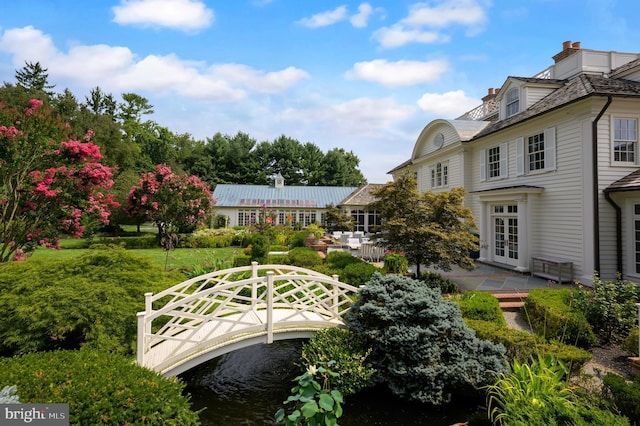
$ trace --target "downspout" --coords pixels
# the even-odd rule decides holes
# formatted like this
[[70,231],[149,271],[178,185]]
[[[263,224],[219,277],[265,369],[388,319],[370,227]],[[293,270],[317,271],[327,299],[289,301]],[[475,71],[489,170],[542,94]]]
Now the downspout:
[[606,103],[592,123],[592,153],[593,197],[594,237],[594,269],[599,275],[600,271],[600,238],[599,215],[599,192],[598,187],[599,183],[598,170],[598,163],[597,146],[598,142],[597,131],[598,122],[601,118],[612,102],[612,96],[608,94]]
[[619,274],[621,279],[623,278],[622,271],[622,241],[621,237],[622,233],[622,211],[620,206],[612,199],[609,191],[605,190],[604,193],[605,199],[612,205],[615,210],[616,214],[616,260],[617,264],[616,269],[617,273]]

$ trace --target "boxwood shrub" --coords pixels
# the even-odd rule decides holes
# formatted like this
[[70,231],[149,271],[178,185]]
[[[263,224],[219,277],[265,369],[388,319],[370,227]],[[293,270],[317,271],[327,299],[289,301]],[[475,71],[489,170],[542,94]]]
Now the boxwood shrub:
[[21,403],[69,403],[69,425],[136,425],[141,424],[160,425],[200,425],[197,413],[191,410],[191,404],[188,396],[183,396],[184,383],[176,379],[165,379],[159,374],[137,365],[123,356],[94,350],[84,350],[44,352],[0,359],[0,386],[15,385]]
[[370,380],[375,371],[368,359],[372,349],[367,347],[364,339],[345,328],[335,327],[319,331],[308,341],[303,344],[301,359],[303,370],[309,366],[325,364],[331,361],[335,361],[335,366],[331,369],[340,375],[331,379],[332,388],[337,389],[344,395],[354,394],[370,385]]
[[380,269],[373,265],[362,261],[357,262],[359,263],[353,263],[346,266],[344,268],[339,274],[340,281],[356,286],[363,285],[370,281],[373,276],[376,272],[380,272]]
[[360,259],[354,256],[350,253],[345,251],[332,251],[327,254],[325,261],[326,264],[331,266],[332,268],[340,270],[344,269],[347,265],[362,262]]
[[478,291],[469,291],[464,293],[459,297],[452,298],[460,305],[461,313],[464,318],[469,319],[488,321],[495,323],[498,327],[506,327],[507,324],[499,304],[497,298],[488,292]]
[[572,289],[534,289],[531,290],[523,308],[525,314],[536,332],[549,340],[557,340],[583,348],[588,348],[597,343],[597,339],[591,327],[583,313],[571,306]]
[[584,364],[592,358],[591,354],[587,351],[580,348],[555,341],[547,341],[543,337],[507,327],[496,326],[495,322],[471,319],[465,318],[465,322],[476,331],[477,337],[497,343],[500,343],[504,345],[507,351],[506,355],[510,361],[517,360],[520,362],[526,362],[539,354],[544,357],[549,354],[562,361],[574,371],[578,371]]
[[288,264],[299,267],[312,269],[316,266],[322,264],[323,260],[317,252],[310,248],[306,247],[297,247],[290,250],[288,254]]
[[60,349],[75,349],[86,346],[124,353],[132,353],[136,336],[136,312],[144,310],[144,292],[157,292],[183,281],[185,277],[178,272],[164,272],[145,258],[124,250],[111,248],[107,250],[96,250],[64,261],[31,259],[26,262],[14,262],[0,265],[0,356],[9,356],[30,352]]

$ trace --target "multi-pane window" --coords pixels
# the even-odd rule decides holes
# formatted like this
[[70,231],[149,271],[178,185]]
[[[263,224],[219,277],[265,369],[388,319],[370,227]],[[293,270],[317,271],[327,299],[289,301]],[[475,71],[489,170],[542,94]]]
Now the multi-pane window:
[[431,187],[433,188],[447,186],[448,184],[448,163],[437,163],[431,170]]
[[365,231],[365,211],[363,210],[352,210],[351,213],[355,227],[354,230],[357,231]]
[[238,225],[241,226],[248,226],[252,225],[256,223],[257,214],[257,210],[239,210],[238,213]]
[[544,133],[540,133],[535,135],[528,137],[528,144],[527,142],[528,149],[527,151],[529,171],[544,170],[545,166],[545,146]]
[[373,228],[378,229],[381,225],[381,218],[377,211],[373,210],[374,211],[368,211],[368,229],[367,231],[371,232]]
[[614,139],[613,146],[614,162],[636,163],[636,148],[637,136],[636,119],[614,119]]
[[500,177],[500,147],[494,147],[489,149],[488,150],[488,164],[487,162],[488,170],[488,177],[491,178]]
[[514,115],[519,112],[519,92],[518,88],[514,88],[507,92],[505,101],[506,105],[506,116],[509,117]]

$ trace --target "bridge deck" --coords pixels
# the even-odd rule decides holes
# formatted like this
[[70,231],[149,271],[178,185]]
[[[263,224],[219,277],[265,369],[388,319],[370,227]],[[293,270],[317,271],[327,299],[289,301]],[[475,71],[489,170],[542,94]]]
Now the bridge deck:
[[[190,330],[188,326],[173,336],[149,336],[152,342],[151,347],[145,354],[145,366],[160,372],[165,372],[181,364],[222,347],[248,339],[264,336],[264,342],[268,344],[267,315],[267,310],[255,311],[250,310],[233,314],[206,323],[199,327]],[[273,309],[273,334],[288,332],[313,331],[329,327],[333,324],[338,327],[344,324],[340,318],[332,317],[309,311],[300,311],[289,309]]]

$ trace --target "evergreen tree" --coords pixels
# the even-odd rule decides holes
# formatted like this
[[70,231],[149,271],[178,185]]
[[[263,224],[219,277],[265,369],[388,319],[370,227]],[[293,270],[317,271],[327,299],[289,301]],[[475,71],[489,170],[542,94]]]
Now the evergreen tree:
[[49,89],[53,89],[56,86],[48,84],[48,79],[47,68],[43,68],[39,62],[31,63],[33,62],[25,62],[25,67],[16,71],[15,76],[18,86],[23,88],[35,95],[38,92],[44,92],[50,97],[54,93]]
[[429,288],[419,281],[404,276],[392,275],[383,276],[378,273],[359,291],[357,300],[347,314],[346,320],[351,331],[365,340],[373,350],[370,359],[376,372],[375,380],[388,386],[393,393],[406,399],[439,405],[448,402],[452,394],[466,392],[492,383],[498,374],[507,371],[504,346],[476,338],[475,331],[468,327],[462,318],[459,306],[454,302],[442,299],[439,289]]

